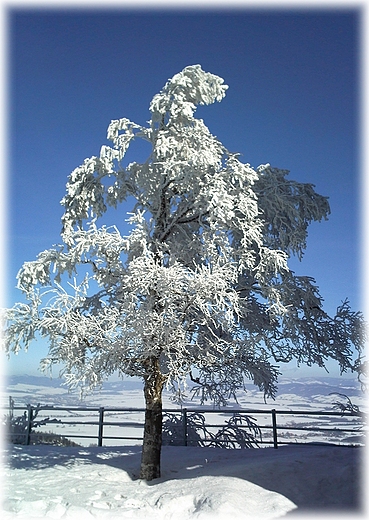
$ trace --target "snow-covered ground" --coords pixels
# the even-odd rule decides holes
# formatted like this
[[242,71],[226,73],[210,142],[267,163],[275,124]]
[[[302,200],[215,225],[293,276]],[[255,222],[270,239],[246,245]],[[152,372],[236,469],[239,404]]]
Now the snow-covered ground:
[[139,480],[140,447],[67,448],[44,446],[14,446],[6,448],[3,519],[31,519],[40,518],[63,519],[125,519],[175,520],[248,519],[277,518],[297,513],[313,513],[315,518],[321,514],[348,515],[361,515],[360,463],[363,448],[353,448],[322,446],[286,446],[276,450],[272,448],[240,450],[229,450],[218,448],[164,447],[162,455],[162,477],[149,483]]
[[[162,454],[162,477],[149,483],[138,479],[141,449],[139,440],[133,445],[91,447],[86,439],[85,445],[78,447],[35,446],[5,445],[3,466],[3,519],[42,518],[67,519],[125,519],[175,520],[250,519],[275,518],[300,514],[312,514],[315,519],[320,516],[362,516],[365,512],[360,508],[365,496],[362,489],[366,472],[362,471],[365,449],[356,447],[317,446],[312,444],[283,446],[276,450],[272,448],[235,450],[217,448],[164,446]],[[239,404],[242,408],[269,408],[296,410],[332,410],[333,392],[343,393],[363,410],[366,400],[353,381],[329,379],[325,380],[282,380],[277,400],[264,404],[260,393],[251,386],[246,394],[240,395]],[[58,382],[37,378],[10,379],[2,397],[2,403],[6,406],[9,395],[19,404],[81,405],[76,396],[61,388]],[[88,397],[85,404],[96,406],[143,407],[142,390],[133,381],[106,384],[101,392]],[[174,406],[166,394],[164,406]]]
[[[327,377],[318,379],[306,378],[294,379],[282,378],[279,384],[279,391],[276,400],[263,401],[263,395],[253,384],[247,385],[247,392],[239,392],[238,403],[232,403],[215,414],[212,405],[200,406],[199,402],[188,399],[184,402],[184,406],[206,412],[205,417],[207,424],[223,424],[230,417],[228,410],[235,408],[250,410],[250,414],[260,426],[264,425],[271,428],[271,408],[277,409],[277,427],[290,428],[285,430],[278,428],[278,439],[290,442],[303,441],[313,442],[326,441],[345,443],[357,443],[363,440],[360,433],[351,432],[337,434],[325,431],[325,428],[342,428],[360,429],[357,418],[345,418],[326,416],[310,416],[309,412],[321,411],[338,412],[333,403],[337,401],[345,402],[345,399],[331,392],[338,392],[350,398],[352,402],[364,411],[366,406],[365,397],[355,379],[331,378]],[[60,386],[61,381],[40,377],[28,377],[11,377],[2,398],[3,407],[7,405],[11,396],[16,405],[22,405],[73,406],[73,411],[65,411],[49,409],[41,411],[37,419],[48,418],[63,423],[50,423],[38,428],[38,433],[52,431],[87,447],[97,443],[99,411],[97,407],[144,408],[142,382],[135,380],[130,380],[105,383],[102,390],[87,397],[84,402],[79,401],[78,392],[71,393],[64,387]],[[105,410],[105,421],[112,424],[104,427],[104,446],[129,445],[137,445],[142,437],[143,412],[117,412]],[[164,392],[163,400],[164,408],[178,411],[180,407],[171,401],[169,392]],[[322,432],[303,431],[290,429],[297,426],[321,427]],[[262,430],[263,441],[272,442],[272,430],[267,428]],[[132,437],[133,440],[107,439],[108,437]],[[95,411],[81,410],[82,406],[95,407]],[[134,427],[119,425],[126,422],[137,423]],[[254,410],[266,410],[265,414],[253,413]],[[305,411],[309,413],[296,415],[295,411]],[[282,415],[281,410],[295,413]],[[22,416],[24,409],[14,412]]]
[[[333,391],[345,394],[361,407],[366,404],[366,397],[361,390],[359,384],[355,378],[329,377],[301,377],[297,378],[281,377],[278,384],[277,400],[267,399],[266,408],[287,407],[291,409],[297,409],[301,406],[305,407],[330,406],[334,398],[330,395]],[[8,376],[1,396],[3,405],[8,405],[8,395],[12,396],[17,404],[36,404],[81,405],[77,392],[70,392],[62,385],[63,381],[57,378],[51,379],[44,376]],[[109,381],[104,383],[102,389],[85,398],[85,404],[97,406],[144,406],[142,382],[133,378],[128,378],[122,381]],[[245,392],[240,392],[238,397],[239,405],[245,408],[252,407],[256,408],[263,405],[263,394],[251,383],[247,383]],[[169,405],[173,406],[170,400],[170,394],[164,391],[164,406]],[[188,400],[187,404],[193,406],[197,402]]]

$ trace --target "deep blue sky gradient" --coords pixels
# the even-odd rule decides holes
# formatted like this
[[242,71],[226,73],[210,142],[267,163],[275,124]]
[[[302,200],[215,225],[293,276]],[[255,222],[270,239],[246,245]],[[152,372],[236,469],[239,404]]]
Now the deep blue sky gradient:
[[[229,150],[242,153],[242,160],[254,166],[265,163],[290,170],[290,178],[315,184],[317,192],[330,197],[331,213],[329,221],[311,226],[306,254],[301,264],[294,260],[291,265],[299,273],[315,277],[321,289],[327,311],[333,313],[340,302],[347,297],[356,309],[360,309],[360,162],[359,158],[360,100],[360,11],[356,9],[257,11],[249,9],[222,11],[111,11],[24,10],[13,8],[8,12],[9,46],[8,84],[9,88],[9,241],[8,306],[21,299],[15,277],[23,262],[35,259],[37,253],[59,242],[61,210],[60,202],[69,173],[91,155],[98,155],[102,144],[107,144],[106,130],[110,120],[126,117],[142,125],[149,119],[148,103],[169,78],[186,66],[199,63],[205,70],[221,76],[229,86],[226,97],[221,103],[199,108],[197,114]],[[13,358],[9,366],[10,373],[34,372],[47,347],[40,344],[27,354]],[[132,153],[131,160],[143,160],[147,150],[138,146]],[[121,213],[117,225],[125,224]]]

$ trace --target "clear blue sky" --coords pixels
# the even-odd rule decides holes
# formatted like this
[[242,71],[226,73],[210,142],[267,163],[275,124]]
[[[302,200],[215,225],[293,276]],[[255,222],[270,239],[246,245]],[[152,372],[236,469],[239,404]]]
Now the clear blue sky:
[[[8,17],[9,68],[8,73],[9,99],[9,215],[8,219],[9,267],[7,278],[8,307],[21,298],[21,293],[15,289],[17,272],[24,261],[34,260],[39,252],[59,242],[62,210],[59,201],[64,195],[67,175],[87,157],[98,154],[102,144],[106,144],[106,130],[110,120],[125,117],[143,125],[149,118],[148,104],[169,78],[186,66],[199,63],[205,70],[221,76],[229,86],[226,98],[220,103],[198,109],[198,115],[229,150],[242,153],[242,159],[254,166],[268,162],[275,166],[291,170],[290,178],[315,184],[317,192],[330,197],[331,213],[329,221],[311,226],[307,251],[302,263],[293,262],[293,268],[300,273],[315,277],[321,289],[327,311],[333,313],[338,304],[347,297],[356,309],[360,309],[360,162],[359,158],[360,72],[360,10],[354,9],[259,11],[244,9],[225,11],[111,11],[26,10],[11,8]],[[47,348],[36,344],[27,355],[13,356],[8,373],[34,373]]]

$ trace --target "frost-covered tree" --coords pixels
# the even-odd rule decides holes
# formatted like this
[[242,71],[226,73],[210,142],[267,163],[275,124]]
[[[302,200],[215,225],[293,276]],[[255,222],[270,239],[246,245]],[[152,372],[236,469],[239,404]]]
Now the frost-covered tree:
[[[162,423],[162,391],[164,386],[171,388],[179,398],[188,381],[194,382],[194,390],[203,400],[210,399],[221,405],[243,388],[245,378],[251,379],[267,396],[275,396],[279,364],[295,359],[300,363],[323,365],[329,359],[337,360],[342,371],[362,371],[361,353],[363,346],[362,315],[352,311],[347,301],[338,307],[336,316],[330,317],[323,310],[321,296],[313,278],[297,276],[289,269],[287,261],[291,254],[301,258],[305,248],[309,222],[325,220],[329,212],[328,199],[314,192],[314,186],[289,180],[287,171],[264,165],[255,168],[243,163],[209,132],[203,121],[194,117],[196,106],[222,101],[227,88],[222,79],[194,65],[175,75],[151,101],[149,126],[138,125],[125,118],[111,121],[107,134],[112,146],[102,146],[99,156],[88,158],[69,175],[66,194],[61,203],[65,208],[60,245],[40,253],[34,262],[25,262],[18,275],[18,287],[25,294],[27,303],[20,303],[7,311],[5,341],[8,352],[28,347],[37,334],[49,339],[49,354],[41,363],[45,371],[56,363],[63,363],[62,374],[70,386],[95,387],[113,372],[143,378],[146,409],[141,469],[141,478],[149,480],[159,476]],[[97,225],[108,208],[133,201],[128,220],[130,233],[123,237],[118,226]],[[151,145],[151,152],[145,163],[124,161],[125,153],[133,139],[143,139]]]

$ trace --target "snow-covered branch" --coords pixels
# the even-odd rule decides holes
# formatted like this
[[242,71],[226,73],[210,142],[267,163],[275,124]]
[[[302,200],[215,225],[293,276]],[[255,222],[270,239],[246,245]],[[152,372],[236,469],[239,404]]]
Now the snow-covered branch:
[[[279,368],[274,365],[296,359],[298,363],[324,365],[328,359],[336,359],[342,371],[363,372],[363,348],[366,339],[362,313],[352,311],[347,301],[338,307],[336,316],[331,317],[323,311],[323,300],[312,278],[294,275],[287,265],[291,253],[301,258],[305,249],[308,224],[326,219],[329,213],[328,198],[316,193],[313,186],[287,179],[287,171],[265,165],[254,168],[229,151],[194,114],[197,106],[221,101],[227,88],[222,79],[194,65],[175,75],[153,99],[150,105],[151,117],[146,128],[125,118],[111,121],[107,135],[112,145],[103,145],[99,155],[87,159],[69,176],[62,204],[64,208],[62,243],[39,254],[35,261],[25,263],[18,274],[18,286],[24,293],[29,303],[16,305],[4,314],[5,343],[8,352],[28,347],[38,334],[49,339],[50,350],[42,365],[46,370],[54,363],[64,363],[63,373],[69,385],[94,387],[113,372],[143,377],[147,384],[153,374],[147,370],[157,371],[156,387],[173,385],[179,395],[190,377],[196,383],[195,390],[202,398],[224,404],[249,377],[269,398],[275,395]],[[99,220],[109,207],[115,207],[127,199],[135,201],[128,216],[129,234],[122,237],[118,221],[115,226],[100,225]],[[143,139],[152,145],[146,162],[124,164],[126,151],[134,139]]]

